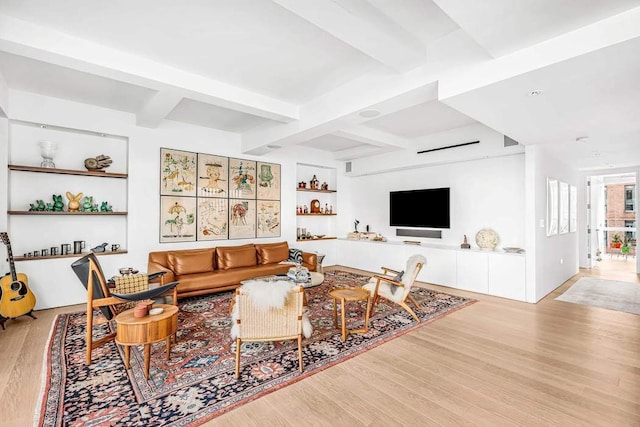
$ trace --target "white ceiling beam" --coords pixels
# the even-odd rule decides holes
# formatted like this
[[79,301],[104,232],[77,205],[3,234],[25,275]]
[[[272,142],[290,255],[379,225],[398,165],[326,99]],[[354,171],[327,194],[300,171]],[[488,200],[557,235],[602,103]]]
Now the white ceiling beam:
[[419,41],[391,21],[376,8],[365,2],[351,2],[340,0],[327,1],[309,0],[271,0],[274,2],[370,57],[398,72],[404,73],[424,63],[426,54],[424,47]]
[[183,98],[183,96],[171,90],[165,90],[157,93],[146,103],[142,110],[136,113],[136,125],[149,128],[156,128],[171,112]]
[[331,134],[333,135],[372,145],[378,147],[398,149],[406,149],[410,146],[411,141],[405,138],[383,131],[365,126],[358,126],[347,129],[334,132]]
[[364,146],[362,147],[356,147],[348,149],[338,151],[333,153],[334,155],[334,160],[339,161],[349,161],[353,159],[358,159],[366,157],[380,155],[389,152],[396,151],[390,148],[385,148],[377,146]]
[[297,105],[286,102],[202,76],[79,38],[35,24],[0,14],[0,49],[7,52],[117,80],[161,91],[167,89],[183,91],[184,96],[238,111],[286,123],[299,119],[299,109]]

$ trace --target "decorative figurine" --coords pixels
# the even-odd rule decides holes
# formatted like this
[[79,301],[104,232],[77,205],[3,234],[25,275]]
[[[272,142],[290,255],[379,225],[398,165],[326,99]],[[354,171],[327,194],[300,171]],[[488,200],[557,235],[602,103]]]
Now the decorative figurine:
[[46,208],[45,204],[43,200],[36,200],[37,205],[35,210],[38,211],[45,211],[46,209]]
[[104,155],[99,155],[94,158],[88,158],[84,160],[84,164],[87,169],[92,172],[105,172],[101,169],[103,169],[110,166],[112,162],[111,157]]
[[318,189],[318,185],[319,183],[318,179],[317,179],[315,174],[314,174],[312,179],[310,182],[310,188],[313,189]]
[[100,209],[101,212],[112,212],[112,206],[108,204],[108,202],[107,201],[103,201],[101,204]]
[[81,192],[74,196],[72,193],[68,192],[67,191],[66,195],[69,201],[68,204],[68,211],[71,212],[78,212],[80,209],[80,201],[83,197],[83,193]]
[[57,143],[50,141],[46,141],[42,140],[44,141],[39,141],[40,153],[43,159],[40,166],[44,168],[56,168],[54,161],[53,163],[53,158],[57,150]]
[[82,211],[87,212],[92,212],[93,204],[93,196],[86,196],[84,199],[82,207]]
[[298,188],[302,189],[306,189],[306,182],[302,181],[298,183]]
[[46,203],[46,207],[45,210],[50,212],[55,210],[54,209],[54,208],[52,203]]
[[105,252],[106,250],[106,246],[109,244],[106,242],[90,249],[91,252],[97,252],[95,253],[101,252]]
[[464,239],[462,244],[460,245],[461,249],[470,249],[470,244],[468,244],[467,237],[468,236],[464,235]]
[[328,184],[325,182],[323,182],[321,186],[321,189],[324,190],[328,190]]
[[63,211],[64,207],[64,204],[62,200],[62,196],[61,195],[57,195],[53,194],[52,197],[54,202],[53,207],[53,211],[59,212]]
[[358,221],[360,220],[355,219],[354,224],[355,233],[358,233],[358,226],[360,222]]

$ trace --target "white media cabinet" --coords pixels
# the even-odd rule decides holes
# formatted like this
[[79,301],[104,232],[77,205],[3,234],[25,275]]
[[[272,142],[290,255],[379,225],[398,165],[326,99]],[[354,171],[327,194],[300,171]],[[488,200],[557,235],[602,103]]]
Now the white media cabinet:
[[382,266],[397,269],[403,269],[409,256],[418,253],[424,255],[428,261],[418,276],[419,281],[526,302],[525,254],[507,253],[501,250],[489,251],[477,249],[463,249],[453,246],[424,243],[419,245],[402,243],[402,241],[390,241],[384,242],[339,238],[336,243],[336,258],[339,264],[374,272],[380,272]]

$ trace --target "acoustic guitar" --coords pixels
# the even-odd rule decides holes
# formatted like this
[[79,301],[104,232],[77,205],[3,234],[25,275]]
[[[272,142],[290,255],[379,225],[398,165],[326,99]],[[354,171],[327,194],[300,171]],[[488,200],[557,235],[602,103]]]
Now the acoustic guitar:
[[35,296],[28,287],[28,279],[26,275],[22,273],[16,273],[11,247],[7,232],[0,232],[0,236],[3,242],[7,247],[8,259],[10,266],[10,273],[7,274],[0,278],[0,322],[4,330],[4,322],[8,319],[16,318],[23,315],[27,315],[35,319],[35,317],[32,312],[36,302]]

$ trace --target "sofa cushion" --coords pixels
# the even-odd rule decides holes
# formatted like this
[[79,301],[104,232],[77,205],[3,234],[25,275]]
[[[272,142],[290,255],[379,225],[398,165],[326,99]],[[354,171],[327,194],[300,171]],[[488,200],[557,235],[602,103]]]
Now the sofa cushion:
[[258,264],[269,264],[278,263],[287,260],[289,257],[289,248],[287,242],[279,242],[281,243],[265,244],[255,244],[258,258]]
[[213,271],[214,267],[213,260],[213,251],[209,250],[188,251],[178,253],[170,252],[167,257],[169,266],[176,276],[188,274],[201,273]]
[[242,267],[248,267],[257,265],[256,250],[254,244],[246,244],[248,245],[225,247],[217,247],[216,250],[217,265],[219,270],[227,270]]

